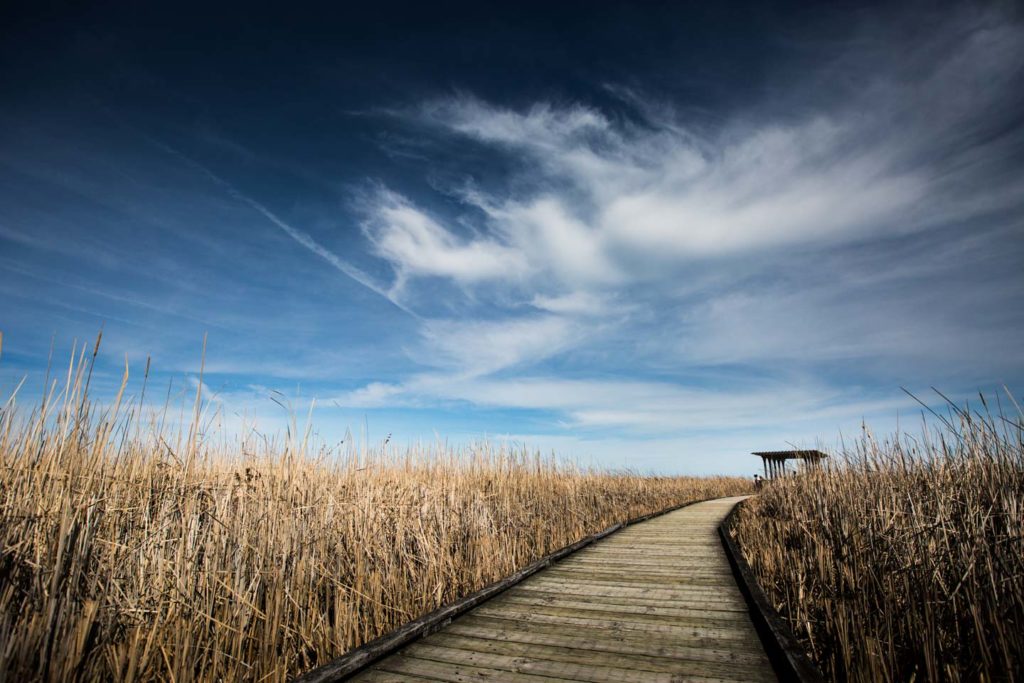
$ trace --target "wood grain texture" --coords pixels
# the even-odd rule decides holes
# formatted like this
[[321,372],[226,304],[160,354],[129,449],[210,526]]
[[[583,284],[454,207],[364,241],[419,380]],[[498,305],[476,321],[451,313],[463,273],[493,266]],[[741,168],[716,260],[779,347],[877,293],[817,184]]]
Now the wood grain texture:
[[450,624],[377,662],[351,679],[359,681],[548,681],[634,682],[727,681],[775,681],[775,676],[748,613],[747,605],[735,582],[716,529],[740,498],[726,498],[693,505],[624,529],[559,561],[453,620]]

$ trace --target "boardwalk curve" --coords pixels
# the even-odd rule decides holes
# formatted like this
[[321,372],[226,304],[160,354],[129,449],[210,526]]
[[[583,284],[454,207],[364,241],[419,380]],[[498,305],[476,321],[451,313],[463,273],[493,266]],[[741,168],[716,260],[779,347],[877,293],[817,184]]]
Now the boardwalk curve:
[[452,621],[448,626],[373,664],[350,680],[374,683],[405,681],[501,681],[518,682],[585,681],[605,683],[704,681],[775,681],[775,675],[748,614],[748,607],[735,581],[717,533],[717,527],[742,496],[702,502],[629,527],[562,560]]

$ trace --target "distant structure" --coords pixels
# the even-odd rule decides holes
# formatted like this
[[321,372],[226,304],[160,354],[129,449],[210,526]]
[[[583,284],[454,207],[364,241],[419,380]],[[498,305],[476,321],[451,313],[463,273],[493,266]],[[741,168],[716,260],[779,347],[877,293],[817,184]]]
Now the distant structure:
[[766,480],[785,475],[785,461],[790,460],[804,461],[805,467],[816,467],[820,464],[820,460],[827,457],[827,454],[817,450],[787,450],[785,451],[775,451],[755,452],[751,453],[762,458]]

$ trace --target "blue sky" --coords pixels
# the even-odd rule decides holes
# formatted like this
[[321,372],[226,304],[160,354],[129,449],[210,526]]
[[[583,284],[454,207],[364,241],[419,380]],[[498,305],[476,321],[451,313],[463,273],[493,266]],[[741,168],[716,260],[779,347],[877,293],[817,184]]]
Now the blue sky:
[[883,432],[919,414],[901,386],[927,397],[931,385],[959,398],[1019,386],[1024,375],[1024,23],[1012,4],[949,6],[759,3],[721,9],[681,3],[472,5],[279,8],[106,5],[90,9],[35,5],[10,12],[0,45],[0,327],[4,335],[0,388],[9,391],[27,376],[21,401],[40,395],[50,348],[63,364],[74,344],[105,333],[94,386],[100,395],[116,390],[126,353],[135,383],[151,355],[154,381],[177,395],[195,387],[204,333],[208,335],[205,381],[229,431],[249,419],[272,431],[285,423],[277,391],[303,416],[316,398],[316,429],[329,442],[366,429],[370,442],[509,440],[601,465],[650,471],[752,473],[752,450],[835,444],[839,434],[856,435],[863,420]]

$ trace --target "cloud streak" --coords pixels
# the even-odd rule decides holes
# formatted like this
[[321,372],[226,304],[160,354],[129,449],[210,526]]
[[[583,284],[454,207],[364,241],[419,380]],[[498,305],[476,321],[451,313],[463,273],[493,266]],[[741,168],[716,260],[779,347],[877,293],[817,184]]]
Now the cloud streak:
[[296,228],[281,218],[263,204],[239,190],[235,185],[220,176],[207,167],[179,151],[159,141],[149,138],[151,142],[181,162],[198,171],[233,198],[254,210],[296,242],[360,285],[386,299],[395,306],[407,314],[417,317],[415,313],[393,297],[389,291],[379,285],[365,272],[335,254],[317,242],[311,235]]
[[850,416],[876,415],[911,405],[905,396],[879,398],[855,391],[842,391],[816,382],[791,378],[786,385],[774,382],[744,382],[741,387],[688,387],[662,381],[642,381],[623,379],[597,380],[575,380],[556,377],[521,376],[511,378],[457,377],[447,374],[429,373],[418,375],[401,384],[376,383],[332,398],[333,402],[344,407],[371,408],[405,403],[409,405],[426,405],[438,399],[471,403],[480,406],[535,410],[556,411],[570,429],[602,431],[624,429],[636,434],[679,434],[761,428],[783,423],[791,425]]

